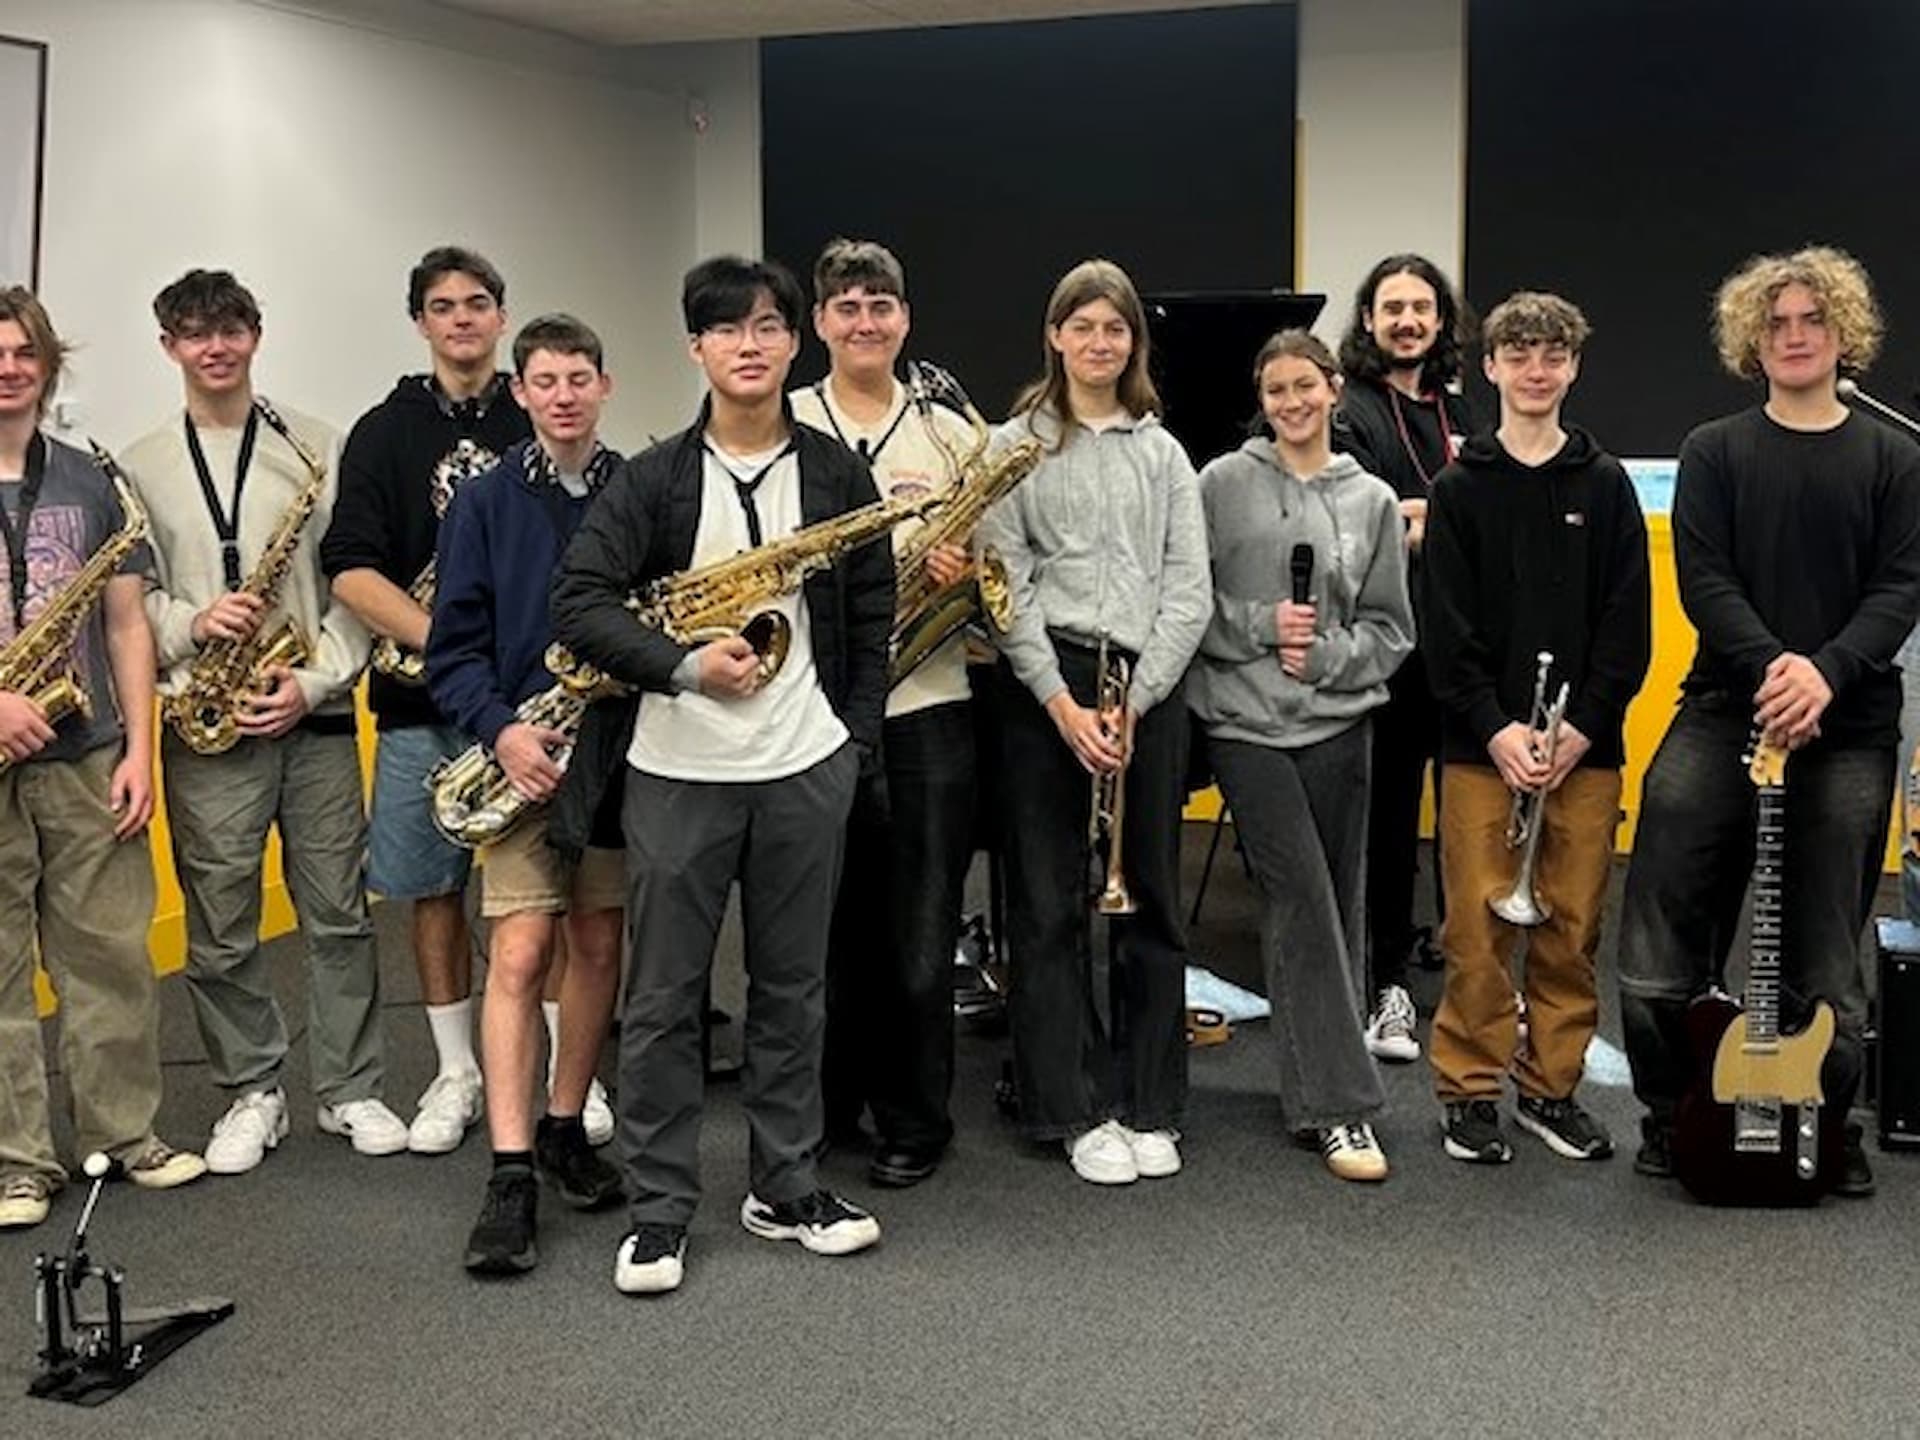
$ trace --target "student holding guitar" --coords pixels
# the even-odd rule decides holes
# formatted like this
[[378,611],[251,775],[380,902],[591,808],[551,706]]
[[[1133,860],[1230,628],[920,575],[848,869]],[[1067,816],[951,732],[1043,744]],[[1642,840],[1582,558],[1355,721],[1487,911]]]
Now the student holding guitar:
[[[1719,1174],[1713,1199],[1815,1198],[1823,1187],[1857,1197],[1874,1187],[1857,1126],[1846,1125],[1844,1150],[1777,1187],[1762,1184],[1765,1142],[1748,1124],[1771,1109],[1782,1174],[1814,1146],[1791,1132],[1805,1118],[1840,1127],[1859,1083],[1866,1002],[1857,950],[1878,880],[1895,775],[1900,683],[1892,658],[1920,613],[1920,446],[1844,406],[1837,378],[1863,372],[1878,351],[1883,326],[1866,271],[1845,253],[1819,247],[1751,260],[1722,284],[1716,302],[1716,340],[1723,365],[1741,378],[1766,381],[1764,404],[1696,428],[1682,446],[1672,525],[1681,599],[1700,641],[1678,712],[1646,776],[1638,837],[1626,885],[1620,955],[1623,1019],[1637,1094],[1648,1109],[1635,1168],[1650,1176]],[[1749,983],[1749,1018],[1778,1023],[1783,1050],[1806,1028],[1818,1042],[1830,1006],[1838,1027],[1818,1074],[1818,1097],[1769,1091],[1764,1063],[1746,1069],[1737,1083],[1689,1086],[1688,1006],[1721,978],[1756,849],[1756,798],[1745,760],[1755,734],[1762,759],[1786,751],[1781,834],[1765,834],[1756,875],[1763,900],[1779,900],[1777,1018],[1770,989]],[[1675,1154],[1674,1118],[1683,1101],[1724,1108],[1724,1155]],[[1777,938],[1757,919],[1755,974],[1770,976]],[[1779,781],[1778,766],[1754,766],[1758,780]]]

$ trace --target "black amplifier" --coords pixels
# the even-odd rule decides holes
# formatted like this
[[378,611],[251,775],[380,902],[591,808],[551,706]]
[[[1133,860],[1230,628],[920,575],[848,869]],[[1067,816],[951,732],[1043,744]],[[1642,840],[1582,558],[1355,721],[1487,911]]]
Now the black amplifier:
[[1869,1062],[1874,1067],[1879,1139],[1882,1147],[1920,1147],[1920,926],[1903,919],[1883,918],[1876,920],[1878,975],[1878,1007],[1877,1042]]

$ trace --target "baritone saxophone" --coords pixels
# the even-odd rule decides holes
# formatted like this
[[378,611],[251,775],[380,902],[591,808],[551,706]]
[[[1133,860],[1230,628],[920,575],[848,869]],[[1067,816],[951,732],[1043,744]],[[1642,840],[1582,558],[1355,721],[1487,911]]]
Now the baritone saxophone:
[[[989,457],[989,427],[952,374],[932,363],[913,361],[908,364],[909,396],[926,421],[928,433],[946,456],[952,480],[948,504],[938,516],[907,538],[896,553],[897,590],[895,619],[890,639],[891,683],[897,686],[975,615],[981,615],[995,634],[1005,635],[1013,623],[1014,603],[1005,564],[990,547],[979,547],[970,572],[952,584],[942,585],[928,568],[931,555],[939,545],[967,543],[985,510],[1007,494],[1037,466],[1044,453],[1039,440],[1027,436]],[[963,455],[932,419],[936,404],[964,417],[972,432],[972,442]]]

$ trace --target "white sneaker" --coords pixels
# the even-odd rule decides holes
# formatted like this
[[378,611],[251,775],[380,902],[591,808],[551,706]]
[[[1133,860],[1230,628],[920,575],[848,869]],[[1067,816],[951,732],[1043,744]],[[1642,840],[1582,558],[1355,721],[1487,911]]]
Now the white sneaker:
[[379,1099],[368,1098],[334,1105],[320,1105],[317,1114],[317,1125],[322,1132],[347,1137],[357,1153],[370,1156],[383,1156],[405,1151],[408,1145],[408,1127]]
[[1131,1183],[1138,1179],[1141,1172],[1125,1128],[1114,1121],[1110,1120],[1063,1143],[1073,1168],[1080,1178],[1096,1184],[1114,1185]]
[[442,1154],[451,1152],[461,1144],[466,1130],[479,1120],[483,1112],[484,1085],[480,1073],[472,1069],[438,1074],[422,1094],[415,1119],[405,1132],[403,1147],[419,1154]]
[[1138,1132],[1122,1125],[1138,1174],[1141,1178],[1164,1178],[1178,1173],[1182,1167],[1182,1161],[1177,1145],[1179,1132],[1172,1130],[1159,1130],[1151,1132]]
[[35,1172],[10,1174],[0,1186],[0,1229],[25,1228],[39,1224],[47,1218],[50,1208],[51,1183],[45,1175]]
[[1384,1180],[1388,1174],[1387,1160],[1369,1124],[1364,1121],[1329,1127],[1321,1133],[1320,1146],[1327,1169],[1337,1177],[1348,1181],[1375,1182]]
[[589,1145],[596,1147],[607,1144],[614,1136],[615,1118],[611,1108],[608,1093],[600,1080],[596,1077],[592,1082],[582,1110],[582,1119]]
[[617,1251],[614,1281],[617,1290],[627,1294],[658,1294],[673,1291],[682,1283],[687,1242],[686,1232],[683,1227],[644,1223],[624,1237]]
[[267,1151],[273,1149],[290,1132],[284,1090],[276,1086],[273,1090],[248,1092],[235,1100],[214,1127],[204,1154],[207,1169],[213,1174],[232,1175],[244,1173],[259,1165]]
[[1420,1057],[1421,1047],[1414,1033],[1417,1015],[1409,994],[1404,987],[1393,985],[1381,989],[1375,1011],[1367,1023],[1365,1041],[1368,1050],[1377,1059],[1395,1063],[1411,1063]]

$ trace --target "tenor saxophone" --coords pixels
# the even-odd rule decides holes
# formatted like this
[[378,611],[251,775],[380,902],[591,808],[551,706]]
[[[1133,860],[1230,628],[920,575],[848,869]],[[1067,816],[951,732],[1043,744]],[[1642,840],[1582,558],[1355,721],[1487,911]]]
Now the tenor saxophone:
[[[115,460],[96,442],[90,442],[96,462],[110,479],[123,511],[122,524],[87,560],[80,570],[0,652],[0,690],[22,695],[40,706],[49,725],[75,712],[91,720],[92,707],[88,691],[73,671],[73,651],[88,617],[127,558],[149,537],[148,515]],[[0,751],[0,774],[14,762]]]
[[929,569],[929,559],[937,546],[966,542],[986,509],[1013,489],[1041,461],[1044,447],[1030,436],[989,457],[990,435],[986,423],[957,381],[942,368],[922,361],[909,363],[909,394],[929,422],[934,403],[944,405],[965,417],[973,433],[972,445],[962,456],[935,425],[926,428],[947,457],[953,477],[948,504],[938,516],[909,537],[896,553],[897,589],[895,618],[890,639],[891,683],[897,686],[978,612],[996,634],[1006,634],[1013,621],[1012,592],[1003,560],[989,547],[981,547],[970,572],[952,584],[942,585]]
[[[440,763],[428,777],[434,824],[450,842],[474,849],[500,840],[527,814],[531,801],[513,786],[492,750],[477,742],[458,755]],[[516,721],[556,731],[564,738],[548,754],[563,771],[568,767],[582,721],[591,705],[599,700],[627,693],[627,688],[595,668],[575,659],[564,647],[554,643],[545,653],[544,663],[556,683],[522,702],[516,709]]]
[[746,639],[759,656],[759,679],[766,684],[781,670],[791,642],[791,623],[773,602],[800,589],[807,577],[838,562],[845,554],[889,534],[896,525],[946,507],[953,497],[942,492],[921,497],[873,502],[800,529],[787,536],[729,558],[651,582],[630,606],[640,621],[685,645],[698,645],[736,634]]
[[[221,754],[233,748],[240,736],[239,718],[247,697],[259,692],[269,670],[275,666],[297,667],[311,658],[312,641],[298,621],[286,615],[270,630],[264,624],[241,640],[211,639],[198,650],[183,687],[162,701],[162,717],[189,748],[201,755]],[[317,507],[328,476],[324,462],[293,432],[267,402],[256,397],[254,403],[264,421],[292,447],[309,472],[309,479],[280,518],[252,570],[238,591],[261,599],[264,611],[271,611],[294,558],[303,532]]]
[[[371,653],[370,664],[375,671],[405,685],[420,686],[425,680],[425,652],[404,646],[395,638],[383,635],[376,640]],[[407,593],[409,599],[424,610],[431,612],[436,591],[437,557],[430,560],[410,586]]]

